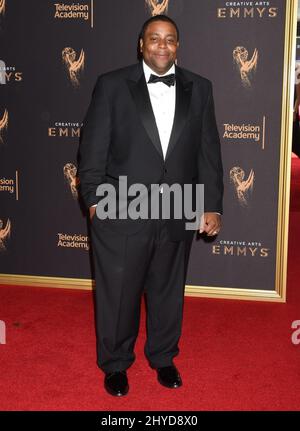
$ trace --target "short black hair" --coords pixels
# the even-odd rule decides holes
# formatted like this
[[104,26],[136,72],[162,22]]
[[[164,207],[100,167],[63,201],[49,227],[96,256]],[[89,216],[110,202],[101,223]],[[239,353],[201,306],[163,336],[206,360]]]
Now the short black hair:
[[162,15],[156,15],[152,17],[145,21],[142,27],[139,37],[139,39],[143,39],[148,26],[153,22],[160,21],[168,22],[172,24],[175,28],[177,33],[177,39],[179,42],[179,30],[177,25],[171,18],[166,15]]

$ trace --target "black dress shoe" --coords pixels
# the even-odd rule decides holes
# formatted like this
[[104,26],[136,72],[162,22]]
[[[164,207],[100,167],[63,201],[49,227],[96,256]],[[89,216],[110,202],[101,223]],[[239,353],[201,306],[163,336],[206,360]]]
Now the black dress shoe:
[[157,368],[157,374],[159,383],[164,386],[170,388],[177,388],[181,386],[182,386],[182,381],[180,375],[178,371],[174,365],[173,365],[165,367]]
[[119,371],[107,373],[105,375],[104,386],[107,392],[112,395],[115,396],[123,396],[127,394],[129,389],[128,381],[126,372],[125,370],[123,371]]

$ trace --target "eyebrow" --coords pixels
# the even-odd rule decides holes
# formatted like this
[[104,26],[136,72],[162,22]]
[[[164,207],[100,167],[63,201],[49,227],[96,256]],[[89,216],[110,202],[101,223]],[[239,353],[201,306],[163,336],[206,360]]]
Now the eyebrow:
[[[166,35],[166,37],[173,36],[171,37],[176,37],[176,34],[174,33],[170,33]],[[155,35],[160,36],[160,34],[156,32],[151,33],[148,35],[152,36]]]

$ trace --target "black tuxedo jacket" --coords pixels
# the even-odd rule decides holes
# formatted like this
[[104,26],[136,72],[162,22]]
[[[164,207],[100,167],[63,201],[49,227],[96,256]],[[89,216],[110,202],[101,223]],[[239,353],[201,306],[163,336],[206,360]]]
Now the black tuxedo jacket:
[[[164,161],[159,135],[143,71],[142,62],[134,65],[101,75],[96,82],[90,105],[83,123],[79,152],[79,160],[78,173],[82,198],[87,207],[97,204],[100,198],[96,196],[96,190],[99,184],[108,182],[117,185],[119,176],[127,176],[128,187],[135,182],[147,185],[164,183],[171,185],[175,183],[184,184],[204,184],[204,204],[206,212],[222,212],[223,180],[223,173],[219,137],[215,118],[212,86],[209,80],[184,69],[176,66],[176,103],[174,121],[166,157]],[[136,232],[144,221],[120,220],[107,220],[100,221],[104,228],[115,229],[128,234]],[[184,220],[169,220],[168,225],[173,240],[180,240],[185,238]]]

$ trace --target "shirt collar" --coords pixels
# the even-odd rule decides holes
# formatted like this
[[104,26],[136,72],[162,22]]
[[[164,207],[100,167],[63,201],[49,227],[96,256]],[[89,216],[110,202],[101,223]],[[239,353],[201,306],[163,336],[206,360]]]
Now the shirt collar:
[[[143,61],[143,68],[145,76],[146,83],[148,83],[151,74],[153,74],[158,75],[157,73],[155,72],[146,64],[144,60]],[[173,64],[169,70],[165,73],[163,75],[159,75],[159,76],[164,76],[173,73],[175,74],[175,64]]]

